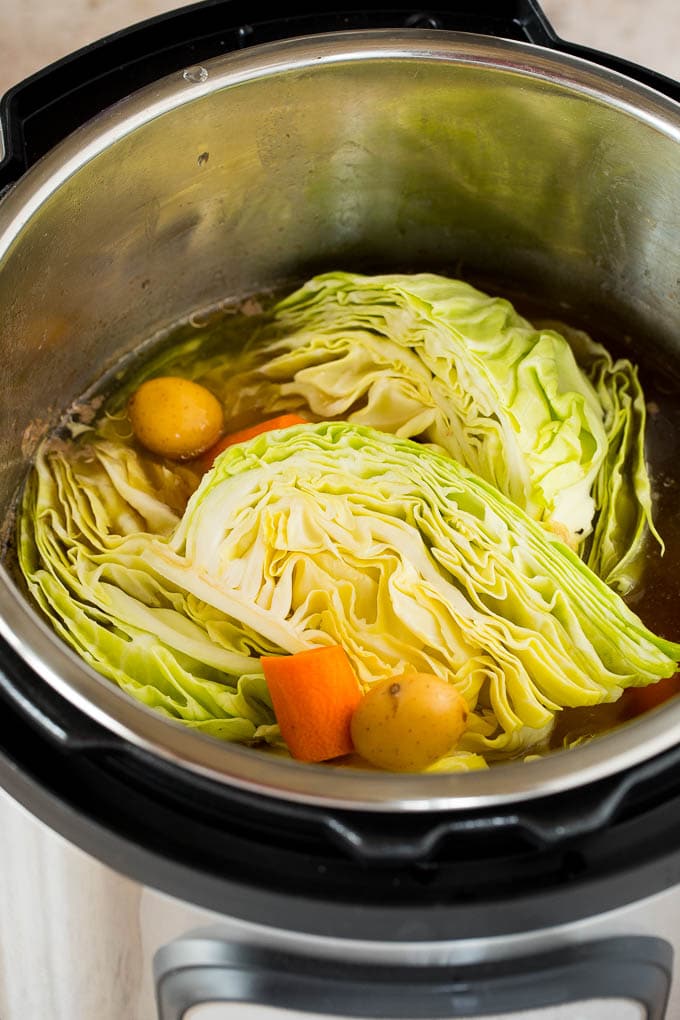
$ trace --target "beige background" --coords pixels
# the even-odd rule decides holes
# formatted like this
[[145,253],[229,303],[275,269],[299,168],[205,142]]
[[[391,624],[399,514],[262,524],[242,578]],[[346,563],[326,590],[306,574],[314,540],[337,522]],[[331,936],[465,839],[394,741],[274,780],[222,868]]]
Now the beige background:
[[[133,23],[181,6],[178,0],[0,0],[0,94],[25,77],[56,59],[96,39]],[[564,38],[623,56],[680,80],[680,0],[543,0],[542,7],[558,33]],[[286,5],[278,0],[282,11]]]

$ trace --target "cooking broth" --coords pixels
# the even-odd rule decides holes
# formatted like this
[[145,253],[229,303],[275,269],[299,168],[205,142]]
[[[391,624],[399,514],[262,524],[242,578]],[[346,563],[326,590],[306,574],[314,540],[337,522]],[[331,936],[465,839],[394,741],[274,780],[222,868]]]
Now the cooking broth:
[[[669,380],[660,381],[640,366],[648,413],[647,428],[647,455],[653,490],[654,520],[666,546],[663,556],[655,542],[647,541],[641,581],[625,599],[652,631],[670,640],[680,641],[680,617],[676,608],[680,601],[680,531],[677,512],[680,477],[678,438],[680,434],[680,408],[675,387],[669,393]],[[280,295],[260,294],[239,303],[223,303],[219,308],[202,311],[143,346],[100,381],[83,400],[78,415],[86,422],[101,404],[117,413],[123,413],[128,395],[152,367],[152,374],[176,375],[192,377],[192,363],[218,357],[226,350],[233,356],[228,372],[239,374],[239,354],[267,324],[269,309]],[[645,704],[636,689],[628,689],[617,702],[584,708],[565,708],[559,713],[548,745],[553,750],[607,730],[639,714]],[[248,404],[227,415],[226,432],[234,432],[258,423],[269,415],[255,396]],[[520,312],[532,320],[550,318],[551,309],[520,295],[505,292]],[[187,477],[186,488],[180,487],[175,510],[179,513],[200,477],[199,467],[189,462],[186,466]],[[669,697],[675,692],[675,678],[654,685]],[[572,328],[584,328],[584,324],[561,313],[559,318]],[[601,340],[613,355],[617,347],[608,337]],[[490,293],[501,293],[484,282],[484,289]],[[149,454],[149,462],[156,463],[159,459]],[[210,387],[210,372],[203,381]],[[589,323],[591,337],[598,339]],[[309,420],[317,420],[306,410]]]

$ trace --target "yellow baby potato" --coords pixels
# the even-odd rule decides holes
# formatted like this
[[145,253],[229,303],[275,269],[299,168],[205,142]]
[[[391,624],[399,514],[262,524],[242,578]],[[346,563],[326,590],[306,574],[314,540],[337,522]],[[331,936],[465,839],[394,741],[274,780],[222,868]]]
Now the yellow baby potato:
[[416,772],[424,770],[456,746],[466,726],[468,710],[465,700],[455,687],[433,674],[412,673],[391,677],[377,683],[368,690],[353,715],[351,726],[351,733],[356,752],[368,762],[380,768],[400,772]]
[[146,381],[137,389],[128,402],[128,413],[136,439],[150,452],[176,460],[184,460],[194,458],[209,449],[220,437],[224,428],[224,418],[222,406],[215,396],[205,387],[190,380],[179,377],[168,376],[152,378]]

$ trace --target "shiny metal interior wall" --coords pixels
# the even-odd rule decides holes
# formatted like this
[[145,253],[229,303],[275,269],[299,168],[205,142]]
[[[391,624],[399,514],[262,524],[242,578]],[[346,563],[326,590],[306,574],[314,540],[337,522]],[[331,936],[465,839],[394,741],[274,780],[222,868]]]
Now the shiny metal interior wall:
[[526,45],[444,33],[355,33],[274,44],[182,72],[116,106],[57,147],[0,204],[1,389],[0,416],[0,512],[6,509],[41,423],[49,422],[123,352],[196,308],[329,267],[440,268],[488,272],[555,299],[556,311],[572,303],[613,315],[622,329],[668,348],[674,344],[680,272],[680,129],[676,105],[610,72]]

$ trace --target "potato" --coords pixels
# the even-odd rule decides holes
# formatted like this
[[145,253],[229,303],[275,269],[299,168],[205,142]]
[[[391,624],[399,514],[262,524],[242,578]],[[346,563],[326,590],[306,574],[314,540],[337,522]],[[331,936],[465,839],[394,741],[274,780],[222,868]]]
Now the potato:
[[220,437],[224,429],[224,417],[221,404],[208,389],[190,380],[178,377],[166,376],[145,380],[128,401],[128,413],[136,439],[147,449],[156,454],[177,460],[186,460],[196,457],[211,447]]
[[433,674],[411,673],[392,677],[378,682],[367,691],[354,713],[351,724],[351,734],[356,751],[368,762],[383,769],[401,772],[421,772],[455,747],[466,726],[468,710],[465,700],[455,687]]

